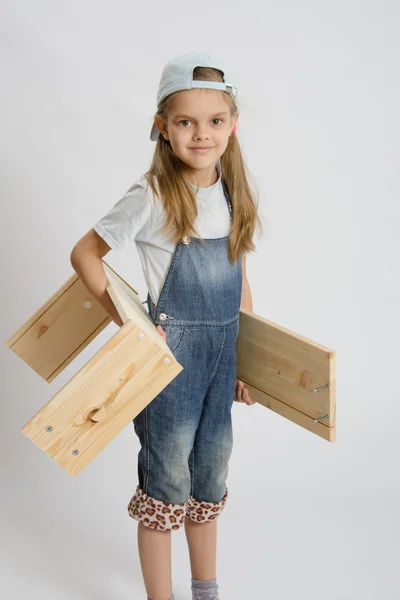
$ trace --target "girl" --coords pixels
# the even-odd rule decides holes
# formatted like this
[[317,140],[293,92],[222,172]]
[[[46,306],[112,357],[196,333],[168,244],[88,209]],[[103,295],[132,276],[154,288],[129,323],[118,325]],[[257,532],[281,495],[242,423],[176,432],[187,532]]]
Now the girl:
[[244,162],[235,132],[238,113],[236,101],[237,90],[224,65],[215,55],[192,52],[175,58],[163,68],[158,91],[156,111],[150,137],[156,144],[151,167],[75,246],[71,254],[71,264],[89,290],[103,305],[119,326],[122,322],[105,289],[107,282],[101,258],[113,248],[126,250],[135,240],[149,292],[146,300],[150,317],[183,369],[133,421],[141,446],[138,456],[138,486],[128,506],[128,514],[138,522],[138,548],[148,600],[172,600],[171,563],[171,531],[184,527],[189,548],[193,600],[219,600],[216,573],[216,544],[217,520],[227,501],[226,481],[232,446],[232,401],[255,404],[243,383],[236,379],[236,341],[239,325],[239,308],[252,309],[252,298],[245,267],[245,255],[256,248],[252,240],[256,225],[260,224],[256,206],[247,181]]

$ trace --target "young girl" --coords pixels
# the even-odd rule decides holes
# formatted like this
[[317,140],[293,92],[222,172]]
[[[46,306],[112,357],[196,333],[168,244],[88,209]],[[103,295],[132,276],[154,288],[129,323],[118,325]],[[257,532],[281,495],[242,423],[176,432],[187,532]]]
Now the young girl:
[[239,308],[252,309],[252,298],[245,267],[245,255],[255,249],[252,237],[260,219],[246,176],[246,168],[235,131],[238,112],[236,101],[237,89],[223,63],[215,55],[193,52],[173,58],[163,69],[158,91],[156,112],[150,138],[156,145],[151,167],[75,246],[71,254],[71,263],[91,293],[97,297],[118,325],[122,322],[105,289],[107,281],[101,259],[112,248],[127,249],[135,240],[148,288],[147,303],[149,315],[183,369],[133,421],[141,446],[138,458],[138,486],[128,506],[128,514],[138,522],[138,548],[148,600],[173,600],[171,576],[171,531],[184,527],[189,548],[193,600],[219,600],[216,573],[216,544],[217,522],[228,496],[226,481],[232,446],[231,408],[234,400],[250,405],[254,403],[243,383],[236,379],[236,358],[235,347],[239,326]]

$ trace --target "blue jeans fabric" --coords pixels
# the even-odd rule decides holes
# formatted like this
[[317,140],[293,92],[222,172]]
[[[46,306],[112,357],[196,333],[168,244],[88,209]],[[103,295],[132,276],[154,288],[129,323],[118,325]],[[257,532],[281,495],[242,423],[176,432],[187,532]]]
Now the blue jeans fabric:
[[[157,305],[147,296],[149,315],[156,326],[161,325],[166,332],[166,343],[183,369],[150,403],[133,421],[141,446],[138,456],[138,483],[137,491],[128,508],[132,517],[155,529],[179,529],[185,516],[201,521],[217,518],[226,501],[227,493],[226,481],[233,442],[231,413],[236,381],[236,341],[238,333],[242,283],[242,264],[240,259],[233,265],[228,258],[228,237],[201,240],[191,236],[177,243]],[[190,499],[191,511],[186,510]]]

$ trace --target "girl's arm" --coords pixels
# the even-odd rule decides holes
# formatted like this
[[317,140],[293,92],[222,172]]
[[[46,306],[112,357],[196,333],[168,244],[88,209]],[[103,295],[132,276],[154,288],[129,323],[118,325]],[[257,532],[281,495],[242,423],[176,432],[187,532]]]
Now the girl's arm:
[[241,303],[240,308],[243,308],[248,311],[253,312],[252,296],[250,286],[247,278],[246,269],[246,256],[242,260],[242,290]]
[[79,276],[85,286],[88,290],[101,304],[113,320],[118,326],[122,326],[123,322],[116,309],[106,289],[108,282],[102,262],[102,257],[106,255],[112,248],[98,235],[94,229],[90,229],[77,243],[72,250],[70,256],[70,261],[73,268]]
[[[249,283],[247,279],[246,270],[246,256],[242,260],[242,290],[241,303],[240,307],[253,313],[252,296],[251,291]],[[257,401],[253,400],[248,390],[245,386],[243,381],[236,379],[235,393],[234,398],[235,401],[244,403],[248,405],[254,405]]]

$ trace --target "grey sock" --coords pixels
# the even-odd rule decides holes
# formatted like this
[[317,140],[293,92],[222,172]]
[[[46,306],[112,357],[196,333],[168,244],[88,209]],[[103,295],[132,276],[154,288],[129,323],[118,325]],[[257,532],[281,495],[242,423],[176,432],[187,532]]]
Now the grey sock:
[[219,600],[217,580],[215,579],[203,581],[196,580],[192,578],[192,600]]

